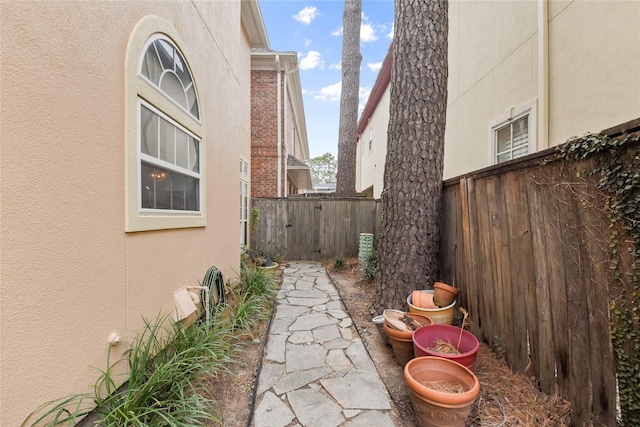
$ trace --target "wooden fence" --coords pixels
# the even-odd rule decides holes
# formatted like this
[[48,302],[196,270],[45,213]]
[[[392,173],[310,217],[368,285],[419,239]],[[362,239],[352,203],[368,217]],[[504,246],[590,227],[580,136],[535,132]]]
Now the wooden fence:
[[268,198],[252,198],[252,207],[260,210],[260,218],[257,229],[251,234],[251,244],[253,248],[266,249],[280,254],[285,260],[307,260],[330,259],[336,256],[353,257],[358,256],[359,237],[361,233],[373,233],[376,237],[379,211],[379,200],[360,198],[312,197]]
[[[570,165],[556,158],[554,149],[476,172],[444,182],[441,230],[441,279],[460,288],[459,303],[470,312],[472,332],[506,360],[513,371],[533,375],[542,391],[552,394],[556,390],[571,403],[572,425],[616,425],[617,403],[615,360],[610,340],[609,305],[621,283],[612,280],[609,254],[610,222],[604,211],[606,199],[587,178],[576,173],[587,165]],[[360,232],[378,233],[381,211],[379,201],[367,199],[306,199],[254,199],[252,205],[260,210],[260,225],[252,237],[252,245],[280,252],[287,259],[315,259],[357,255]],[[632,267],[629,256],[622,270],[629,275]]]
[[504,356],[513,371],[533,373],[541,390],[552,394],[556,388],[572,405],[572,425],[616,425],[616,407],[615,363],[609,336],[609,291],[614,287],[609,267],[609,220],[603,209],[605,198],[591,182],[577,176],[578,166],[571,167],[548,151],[519,162],[515,162],[445,182],[444,189],[441,247],[441,277],[461,289],[460,303],[467,308],[473,319],[472,332]]

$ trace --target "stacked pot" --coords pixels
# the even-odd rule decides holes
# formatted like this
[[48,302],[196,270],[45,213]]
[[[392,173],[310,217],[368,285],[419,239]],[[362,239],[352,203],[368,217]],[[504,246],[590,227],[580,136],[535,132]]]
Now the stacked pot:
[[[405,380],[410,391],[414,409],[416,425],[422,427],[464,426],[472,405],[479,393],[480,385],[473,371],[479,346],[478,338],[464,329],[452,326],[458,289],[440,282],[436,282],[433,290],[415,290],[406,298],[410,311],[405,313],[397,310],[385,310],[383,328],[391,345],[397,362],[404,367]],[[438,344],[444,342],[454,346],[459,353],[451,354],[434,351]],[[408,318],[419,321],[420,325],[405,326],[399,318],[404,319]]]

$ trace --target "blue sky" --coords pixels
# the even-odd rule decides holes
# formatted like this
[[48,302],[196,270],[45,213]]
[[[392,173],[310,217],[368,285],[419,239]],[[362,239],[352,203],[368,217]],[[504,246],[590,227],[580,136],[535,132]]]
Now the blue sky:
[[[337,156],[341,81],[342,37],[342,25],[344,0],[258,0],[269,39],[271,49],[278,51],[296,51],[298,56],[310,154],[312,158],[329,152]],[[365,104],[391,42],[393,33],[394,0],[363,0],[362,11],[361,41],[360,48],[362,56],[360,79],[360,113]]]

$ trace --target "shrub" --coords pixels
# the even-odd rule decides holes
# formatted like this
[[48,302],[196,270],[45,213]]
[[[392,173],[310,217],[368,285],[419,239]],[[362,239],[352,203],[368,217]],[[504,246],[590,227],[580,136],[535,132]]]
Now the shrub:
[[366,281],[371,282],[375,281],[378,267],[378,262],[377,255],[374,251],[366,257],[362,266],[361,269],[363,277]]
[[345,257],[340,255],[339,255],[333,258],[333,268],[337,270],[342,270],[346,268],[347,266],[347,261]]

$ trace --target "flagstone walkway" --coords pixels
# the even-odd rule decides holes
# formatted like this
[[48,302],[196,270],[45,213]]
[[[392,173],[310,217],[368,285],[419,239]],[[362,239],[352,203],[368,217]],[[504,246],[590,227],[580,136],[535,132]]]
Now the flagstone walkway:
[[279,427],[294,426],[317,427],[395,427],[391,414],[393,404],[366,349],[342,303],[338,292],[329,279],[324,268],[318,262],[291,262],[284,271],[282,287],[278,294],[275,316],[272,322],[257,388],[256,406],[252,425],[256,427]]

